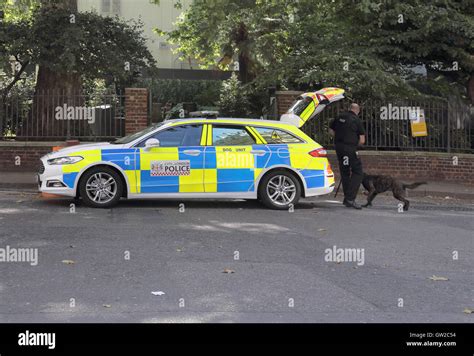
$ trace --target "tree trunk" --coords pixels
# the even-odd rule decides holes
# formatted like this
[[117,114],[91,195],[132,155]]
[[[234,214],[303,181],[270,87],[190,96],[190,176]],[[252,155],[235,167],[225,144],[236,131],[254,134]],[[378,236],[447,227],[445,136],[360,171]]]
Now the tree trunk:
[[469,81],[468,79],[467,89],[468,97],[470,100],[471,104],[474,104],[474,74],[471,74]]
[[[85,136],[89,134],[89,129],[87,121],[76,118],[71,119],[64,115],[62,119],[57,117],[56,114],[61,108],[78,107],[84,106],[84,99],[82,95],[82,81],[79,73],[61,72],[52,70],[48,66],[43,64],[39,67],[38,72],[33,103],[27,122],[23,125],[20,136],[34,137],[38,139],[66,138],[81,136]],[[42,0],[41,4],[43,12],[52,12],[56,10],[68,10],[73,14],[77,14],[77,0]]]
[[243,83],[247,83],[252,81],[255,77],[252,66],[252,61],[250,57],[249,48],[249,37],[247,28],[245,24],[241,23],[236,31],[234,35],[234,40],[237,47],[239,51],[238,57],[239,65],[239,80]]

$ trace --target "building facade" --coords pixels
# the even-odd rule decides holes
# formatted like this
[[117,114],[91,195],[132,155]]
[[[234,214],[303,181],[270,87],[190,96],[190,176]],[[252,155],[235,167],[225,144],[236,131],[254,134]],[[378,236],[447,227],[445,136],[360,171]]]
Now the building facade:
[[198,69],[197,62],[191,59],[185,58],[181,58],[180,55],[172,51],[173,47],[167,41],[166,37],[160,36],[153,31],[156,28],[165,31],[170,31],[175,28],[174,24],[178,19],[179,15],[189,7],[193,0],[181,0],[182,8],[175,7],[176,0],[159,0],[159,6],[149,0],[78,0],[78,8],[80,12],[93,11],[103,16],[118,16],[125,20],[136,20],[140,19],[144,25],[143,30],[150,51],[157,61],[159,68],[180,70],[178,69]]

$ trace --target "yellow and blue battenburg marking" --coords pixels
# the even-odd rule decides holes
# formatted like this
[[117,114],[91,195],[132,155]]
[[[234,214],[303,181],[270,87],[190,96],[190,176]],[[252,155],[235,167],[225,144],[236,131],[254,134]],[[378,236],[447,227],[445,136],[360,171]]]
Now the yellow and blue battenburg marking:
[[276,166],[287,166],[296,169],[303,177],[307,188],[325,187],[325,171],[328,160],[311,157],[308,153],[315,146],[311,144],[278,144],[272,145],[256,144],[245,146],[210,146],[166,147],[153,148],[146,151],[142,148],[92,150],[75,152],[74,155],[79,155],[85,158],[76,164],[63,166],[63,181],[69,187],[74,187],[77,176],[85,167],[97,162],[110,162],[121,168],[128,180],[130,192],[135,193],[238,192],[252,192],[256,190],[255,184],[263,170]]

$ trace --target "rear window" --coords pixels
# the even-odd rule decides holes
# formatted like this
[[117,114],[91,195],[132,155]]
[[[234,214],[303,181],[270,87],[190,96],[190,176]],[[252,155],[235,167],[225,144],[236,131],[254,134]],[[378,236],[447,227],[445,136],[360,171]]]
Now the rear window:
[[312,97],[306,96],[308,97],[300,97],[293,103],[291,108],[287,111],[293,113],[298,116],[302,116],[301,115],[304,111],[313,101]]
[[255,142],[251,135],[247,131],[244,127],[236,126],[213,126],[213,145],[216,146],[246,145],[251,145],[255,143]]
[[271,128],[257,127],[253,127],[265,140],[269,144],[283,144],[300,143],[304,141],[295,136],[285,131],[279,129]]

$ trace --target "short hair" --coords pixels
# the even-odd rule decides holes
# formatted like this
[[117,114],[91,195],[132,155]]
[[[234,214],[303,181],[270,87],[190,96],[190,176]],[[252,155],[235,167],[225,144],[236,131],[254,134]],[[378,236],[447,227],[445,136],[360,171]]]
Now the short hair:
[[350,110],[352,111],[353,109],[360,110],[360,106],[356,103],[351,103],[349,109]]

